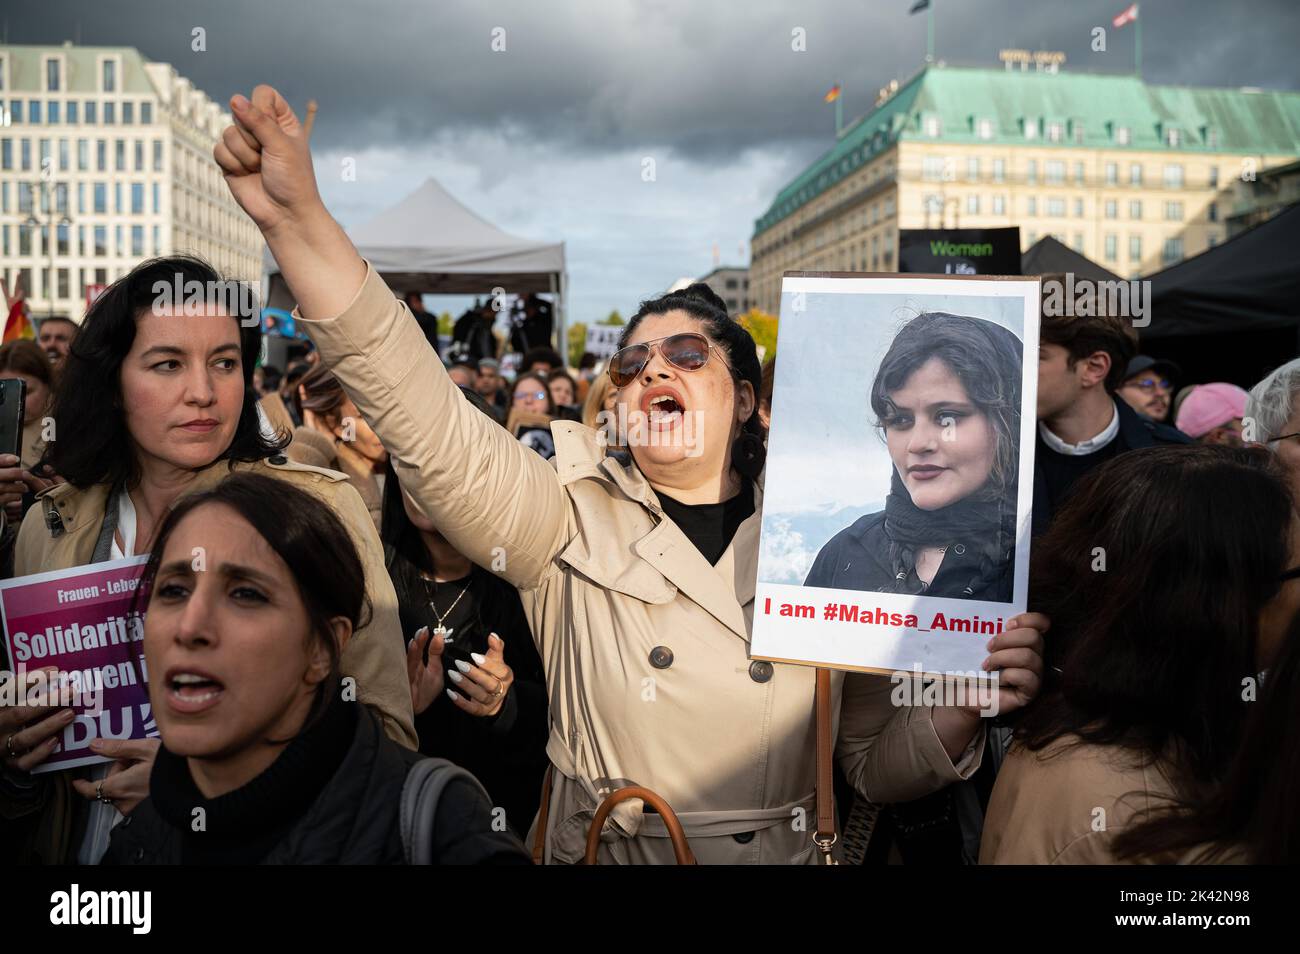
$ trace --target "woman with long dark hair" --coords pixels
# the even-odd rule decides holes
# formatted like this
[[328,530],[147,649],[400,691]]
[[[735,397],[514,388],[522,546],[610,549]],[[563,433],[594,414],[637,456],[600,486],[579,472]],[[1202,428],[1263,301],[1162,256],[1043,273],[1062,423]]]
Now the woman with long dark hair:
[[[545,748],[548,731],[547,699],[543,670],[518,591],[498,575],[473,563],[456,549],[402,489],[390,462],[384,486],[382,530],[386,565],[396,591],[403,632],[415,636],[408,645],[408,665],[420,752],[449,759],[477,776],[516,833],[525,834],[537,810],[546,763]],[[486,401],[464,388],[465,399],[492,417]]]
[[893,340],[872,383],[869,402],[891,457],[891,488],[883,511],[865,515],[833,537],[819,552],[804,585],[1008,602],[1012,599],[1021,414],[1022,343],[1011,331],[990,321],[933,311],[910,320]]
[[1112,863],[1114,839],[1139,815],[1171,798],[1185,804],[1200,804],[1224,781],[1243,742],[1244,721],[1254,705],[1244,688],[1271,665],[1300,603],[1300,574],[1286,571],[1300,563],[1300,526],[1281,470],[1265,450],[1180,445],[1121,454],[1086,476],[1034,551],[1029,593],[1034,606],[1053,620],[1043,694],[1024,712],[990,799],[981,849],[982,863]]
[[[465,402],[402,305],[360,255],[319,199],[305,132],[286,102],[270,87],[258,86],[253,99],[231,98],[235,119],[214,151],[234,196],[262,231],[296,299],[303,326],[391,453],[401,485],[455,549],[518,587],[545,670],[550,708],[550,789],[534,828],[534,850],[548,863],[579,861],[597,805],[612,789],[644,784],[673,806],[696,857],[703,863],[815,863],[814,670],[749,659],[765,447],[755,408],[762,377],[753,340],[705,284],[643,303],[625,329],[609,369],[632,460],[626,467],[607,455],[597,433],[575,422],[553,422],[555,461],[546,462]],[[979,713],[963,707],[893,707],[889,679],[832,673],[829,692],[831,744],[850,782],[872,799],[911,799],[969,775],[978,764],[984,735]],[[674,858],[662,819],[631,799],[613,809],[599,844],[599,860],[626,863],[665,862]],[[993,640],[987,666],[1002,671],[1004,712],[1022,704],[1036,692],[1043,620],[1030,615]]]
[[[378,718],[341,692],[340,653],[367,618],[366,572],[347,527],[312,494],[267,476],[243,472],[180,502],[162,524],[141,581],[149,593],[143,640],[149,692],[162,743],[153,767],[148,797],[114,833],[105,864],[401,864],[414,856],[403,822],[406,778],[420,756],[388,739]],[[426,833],[432,863],[527,863],[519,841],[494,826],[490,802],[481,788],[463,776],[448,782],[431,817],[407,830]],[[192,553],[201,546],[206,565],[196,570]]]
[[[1252,703],[1242,742],[1231,761],[1225,780],[1202,801],[1157,803],[1147,813],[1134,816],[1133,825],[1117,835],[1111,849],[1118,860],[1147,859],[1199,863],[1300,864],[1300,803],[1296,796],[1296,782],[1300,777],[1300,735],[1295,730],[1300,723],[1300,615],[1295,616],[1281,650],[1257,689],[1257,701]],[[1292,579],[1300,573],[1300,566],[1287,570]]]
[[[280,454],[288,435],[264,436],[250,379],[261,339],[257,300],[245,286],[226,282],[203,261],[181,256],[146,261],[109,287],[91,308],[66,360],[52,410],[56,436],[45,458],[66,482],[45,492],[24,518],[15,549],[15,573],[21,576],[147,553],[166,514],[185,495],[209,488],[238,470],[260,473],[305,487],[341,517],[367,562],[373,621],[350,640],[342,660],[343,672],[355,680],[358,700],[379,710],[387,731],[399,741],[415,743],[395,597],[383,568],[381,544],[365,507],[343,476],[295,464]],[[54,863],[94,862],[106,847],[109,828],[143,796],[154,743],[121,741],[105,753],[121,757],[111,770],[97,766],[34,779],[22,772],[13,785],[0,785],[0,811],[34,822],[28,843],[19,850],[23,857]],[[8,772],[17,772],[15,755],[49,743],[62,728],[57,713],[22,731],[22,741],[3,740]],[[70,785],[84,800],[57,794]]]

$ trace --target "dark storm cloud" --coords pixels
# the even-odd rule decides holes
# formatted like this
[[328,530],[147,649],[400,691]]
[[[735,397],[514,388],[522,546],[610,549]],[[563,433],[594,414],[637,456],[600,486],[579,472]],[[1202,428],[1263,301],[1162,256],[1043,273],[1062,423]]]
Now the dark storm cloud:
[[[320,100],[317,147],[378,147],[452,137],[467,130],[490,129],[512,141],[540,140],[564,149],[599,153],[623,148],[669,147],[691,158],[720,162],[751,146],[823,144],[834,119],[819,98],[836,79],[843,83],[846,119],[864,110],[881,84],[913,73],[924,53],[925,16],[907,16],[912,0],[705,3],[659,1],[457,3],[386,0],[342,4],[317,0],[137,0],[128,3],[41,0],[6,14],[9,41],[133,45],[151,59],[166,61],[218,99],[262,81],[277,85],[298,107],[310,96]],[[1147,79],[1163,83],[1296,88],[1299,73],[1293,47],[1300,28],[1300,5],[1291,0],[1244,0],[1231,5],[1205,0],[1146,0],[1142,4]],[[995,65],[999,48],[1059,49],[1068,53],[1067,70],[1128,71],[1132,64],[1133,29],[1109,30],[1109,20],[1128,0],[984,0],[936,0],[938,53],[950,63]],[[1090,51],[1091,28],[1107,27],[1107,53]],[[208,52],[191,52],[191,29],[205,28]],[[791,30],[805,29],[808,52],[791,51]],[[493,27],[505,28],[506,53],[490,49]]]

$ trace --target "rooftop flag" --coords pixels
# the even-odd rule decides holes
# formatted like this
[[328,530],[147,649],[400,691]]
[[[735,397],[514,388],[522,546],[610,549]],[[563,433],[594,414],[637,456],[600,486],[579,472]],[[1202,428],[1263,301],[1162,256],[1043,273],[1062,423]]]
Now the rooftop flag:
[[1114,17],[1112,21],[1113,28],[1118,29],[1131,22],[1138,20],[1139,10],[1139,5],[1136,2]]

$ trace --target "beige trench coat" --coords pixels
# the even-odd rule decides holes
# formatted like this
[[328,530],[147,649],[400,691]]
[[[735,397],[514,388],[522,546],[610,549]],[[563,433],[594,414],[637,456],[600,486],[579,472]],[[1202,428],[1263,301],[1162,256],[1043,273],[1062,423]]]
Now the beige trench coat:
[[[343,315],[301,324],[388,449],[401,482],[456,549],[519,587],[546,672],[551,723],[548,751],[555,771],[544,860],[561,864],[578,861],[596,804],[611,790],[634,784],[654,789],[675,808],[700,863],[806,863],[814,860],[814,669],[792,665],[752,666],[748,654],[761,514],[761,486],[756,489],[756,512],[741,527],[715,568],[662,511],[654,491],[636,467],[623,468],[603,453],[594,430],[575,423],[554,422],[556,460],[547,463],[463,399],[401,302],[369,267],[366,281]],[[929,708],[893,708],[887,677],[836,673],[832,679],[838,760],[855,788],[876,802],[913,799],[971,775],[978,765],[985,735],[982,728],[954,767],[934,729]],[[661,820],[633,800],[618,807],[602,836],[603,863],[672,862],[669,843]],[[656,646],[672,651],[672,663],[661,670],[649,661]]]

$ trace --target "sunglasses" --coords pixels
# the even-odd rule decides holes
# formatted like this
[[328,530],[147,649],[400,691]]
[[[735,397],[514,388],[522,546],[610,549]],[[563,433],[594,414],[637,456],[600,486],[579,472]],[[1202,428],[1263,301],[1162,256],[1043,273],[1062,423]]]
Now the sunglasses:
[[519,400],[526,399],[530,397],[540,401],[546,399],[548,395],[546,391],[523,391],[514,394],[514,400]]
[[1131,383],[1142,391],[1152,391],[1157,385],[1167,391],[1171,389],[1171,381],[1166,378],[1155,379],[1151,378],[1142,378]]
[[701,369],[708,363],[710,352],[716,349],[703,334],[687,332],[629,346],[617,351],[610,359],[608,374],[615,386],[621,388],[635,380],[651,358],[654,345],[658,346],[660,353],[669,364],[682,371],[693,372]]

